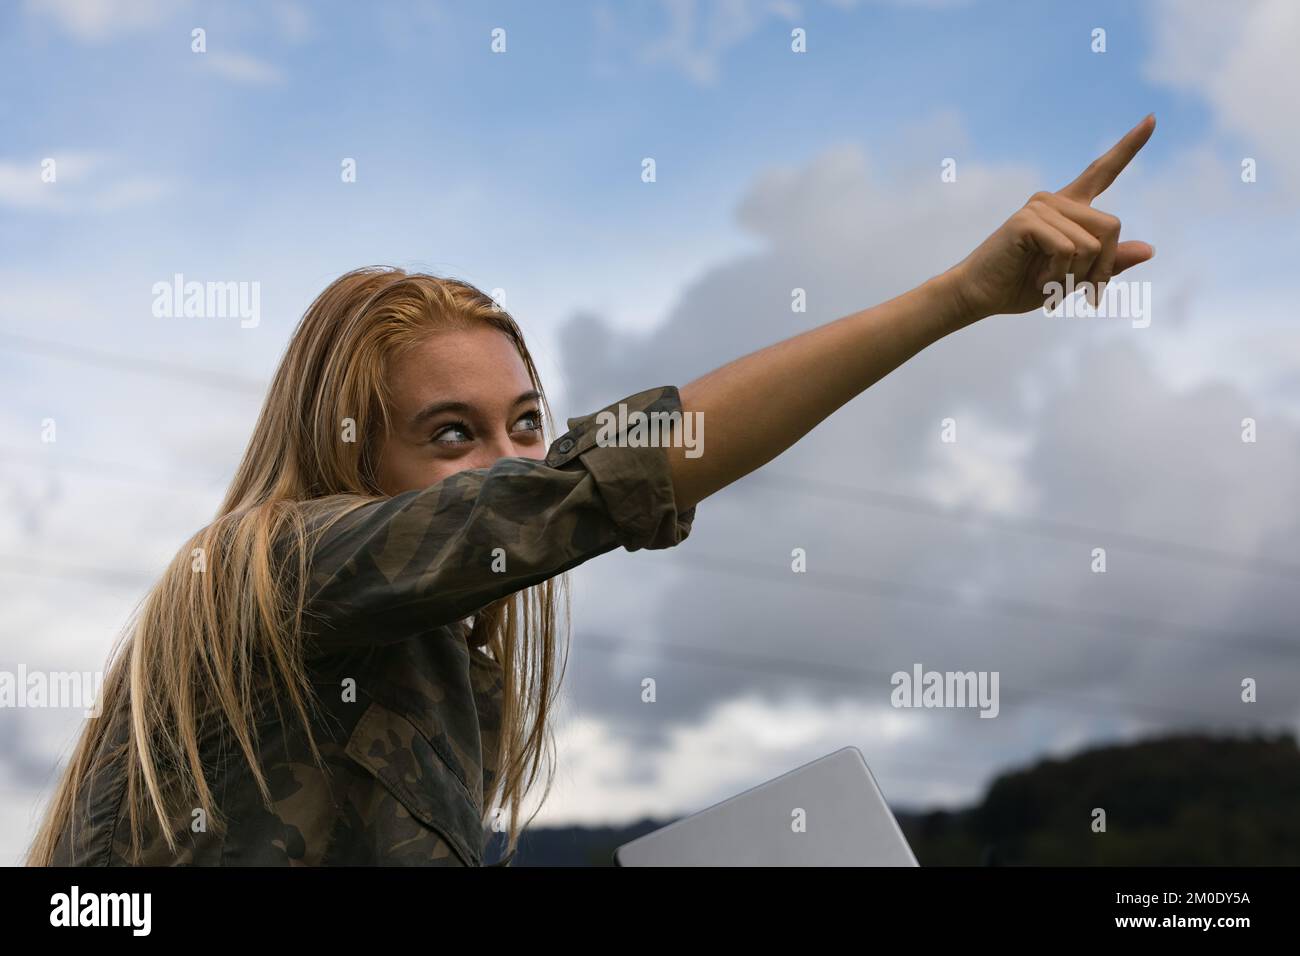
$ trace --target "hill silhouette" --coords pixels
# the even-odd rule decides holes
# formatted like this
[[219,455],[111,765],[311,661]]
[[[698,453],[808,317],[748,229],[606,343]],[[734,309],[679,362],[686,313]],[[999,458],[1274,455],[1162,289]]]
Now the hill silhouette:
[[[1294,735],[1213,736],[1189,734],[1090,748],[1064,759],[1043,759],[1026,768],[1000,773],[978,805],[956,810],[912,811],[896,808],[896,815],[921,865],[1298,865],[1300,861],[1300,754]],[[625,827],[537,827],[523,835],[514,865],[608,866],[618,845],[673,821],[646,819]],[[1106,832],[1093,832],[1094,807],[1105,810]]]

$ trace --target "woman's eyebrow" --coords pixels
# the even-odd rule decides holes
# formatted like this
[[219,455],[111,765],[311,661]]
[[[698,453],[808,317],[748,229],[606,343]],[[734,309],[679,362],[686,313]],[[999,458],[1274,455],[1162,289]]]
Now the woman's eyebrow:
[[[469,414],[472,410],[469,404],[461,401],[449,400],[431,402],[419,410],[411,419],[411,425],[416,428],[425,421],[442,413],[451,412],[463,415]],[[519,395],[511,404],[512,408],[528,402],[537,401],[540,397],[540,393],[536,390],[529,390]]]
[[436,415],[446,412],[452,412],[464,415],[470,413],[470,407],[467,403],[458,401],[436,401],[425,406],[413,415],[411,419],[411,426],[417,426]]

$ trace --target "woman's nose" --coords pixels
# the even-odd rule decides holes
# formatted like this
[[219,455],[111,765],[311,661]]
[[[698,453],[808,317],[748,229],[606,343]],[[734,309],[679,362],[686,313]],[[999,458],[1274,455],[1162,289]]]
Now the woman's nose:
[[504,430],[492,433],[489,437],[481,439],[474,467],[489,467],[497,460],[503,457],[514,456],[518,454],[508,431]]

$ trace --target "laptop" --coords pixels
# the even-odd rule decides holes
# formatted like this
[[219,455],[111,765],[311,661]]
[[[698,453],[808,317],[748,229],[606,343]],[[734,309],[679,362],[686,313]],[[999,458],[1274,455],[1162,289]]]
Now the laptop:
[[858,748],[850,745],[616,848],[613,862],[619,866],[919,866],[915,857]]

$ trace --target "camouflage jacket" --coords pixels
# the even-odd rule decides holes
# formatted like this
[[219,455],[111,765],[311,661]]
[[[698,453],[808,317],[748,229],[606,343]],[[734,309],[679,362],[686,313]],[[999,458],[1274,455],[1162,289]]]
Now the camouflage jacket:
[[[181,851],[175,855],[157,832],[145,832],[145,865],[482,865],[485,842],[483,798],[492,783],[501,705],[502,668],[472,640],[466,618],[482,607],[620,546],[629,550],[669,548],[688,536],[695,509],[678,512],[664,449],[598,442],[597,414],[568,420],[569,431],[551,444],[544,461],[508,457],[488,468],[462,471],[428,488],[365,504],[337,518],[320,536],[310,556],[311,632],[306,666],[321,707],[311,726],[325,761],[325,772],[314,763],[298,722],[258,716],[260,765],[272,793],[265,803],[241,754],[228,746],[212,754],[213,792],[227,826],[196,832],[189,813],[174,827]],[[55,850],[56,865],[125,865],[129,843],[120,757],[104,760],[82,785],[72,826]],[[623,400],[628,411],[680,412],[676,387],[650,389]],[[109,754],[125,749],[127,721],[118,716],[108,730]],[[505,571],[493,569],[494,549],[504,549]]]

